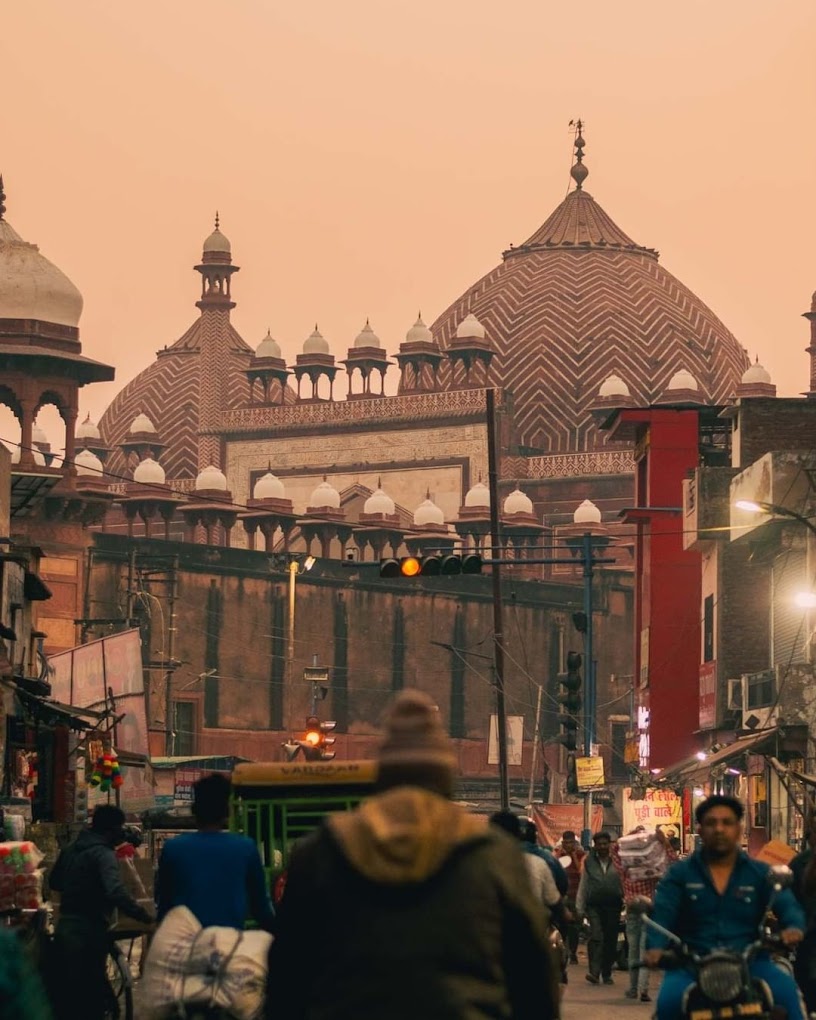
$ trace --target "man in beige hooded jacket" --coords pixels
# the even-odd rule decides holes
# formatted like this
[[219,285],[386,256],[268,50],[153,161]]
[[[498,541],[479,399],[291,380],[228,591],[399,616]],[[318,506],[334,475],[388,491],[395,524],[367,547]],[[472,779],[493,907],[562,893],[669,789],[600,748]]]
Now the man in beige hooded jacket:
[[379,792],[354,812],[333,814],[321,829],[302,841],[292,858],[270,958],[266,1017],[290,1020],[534,1020],[551,1020],[558,1015],[557,987],[541,907],[533,898],[520,846],[507,836],[451,802],[455,758],[433,702],[423,693],[407,689],[398,696],[387,719],[385,739],[379,755]]

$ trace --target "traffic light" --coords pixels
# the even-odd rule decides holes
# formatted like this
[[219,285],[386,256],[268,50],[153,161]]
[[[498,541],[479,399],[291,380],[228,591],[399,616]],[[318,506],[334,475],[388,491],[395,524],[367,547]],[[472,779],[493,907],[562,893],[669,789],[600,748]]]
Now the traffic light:
[[306,726],[302,736],[282,744],[287,761],[293,761],[302,749],[306,761],[329,761],[335,758],[336,753],[327,749],[335,743],[335,738],[326,736],[336,728],[336,721],[321,722],[316,716],[309,716],[306,721]]
[[455,554],[433,554],[420,557],[384,558],[380,560],[380,577],[387,578],[426,576],[447,576],[480,574],[482,570],[482,557],[477,554],[467,554],[463,556]]
[[576,750],[579,721],[579,715],[582,705],[581,691],[582,681],[580,670],[582,659],[581,654],[574,652],[567,652],[567,672],[559,677],[559,683],[565,690],[558,696],[558,700],[564,707],[565,712],[557,717],[562,729],[560,741],[570,753]]

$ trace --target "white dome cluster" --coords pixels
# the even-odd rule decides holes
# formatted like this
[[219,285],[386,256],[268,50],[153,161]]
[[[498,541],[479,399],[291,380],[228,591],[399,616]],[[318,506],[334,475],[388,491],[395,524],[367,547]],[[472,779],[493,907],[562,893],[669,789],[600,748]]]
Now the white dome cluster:
[[132,423],[129,430],[129,434],[151,433],[155,434],[157,430],[151,419],[145,413],[139,413]]
[[622,397],[630,397],[630,391],[628,385],[618,376],[614,374],[604,380],[599,389],[598,394],[599,398]]
[[285,488],[282,481],[269,470],[255,482],[253,489],[253,499],[257,500],[264,499],[285,499]]
[[76,456],[74,462],[76,469],[77,475],[88,476],[98,476],[101,478],[104,472],[102,461],[88,449],[82,449]]
[[466,317],[458,326],[456,332],[457,339],[469,339],[474,338],[484,340],[486,335],[485,328],[473,313],[469,313]]
[[488,486],[480,480],[466,493],[464,507],[473,508],[490,508],[490,494]]
[[373,330],[367,319],[365,325],[355,339],[354,344],[354,348],[375,348],[379,349],[381,344],[380,339]]
[[503,510],[504,514],[509,515],[523,513],[528,515],[533,513],[533,504],[531,499],[523,492],[517,486],[515,490],[509,494],[504,503]]
[[444,514],[441,508],[429,496],[418,506],[413,515],[413,522],[416,527],[435,526],[442,526],[445,522]]
[[75,434],[77,439],[83,439],[100,440],[101,436],[100,431],[96,423],[91,418],[89,413],[84,420],[78,426]]
[[273,358],[280,359],[282,355],[280,346],[276,340],[271,336],[271,330],[268,329],[267,333],[258,346],[255,352],[255,358]]
[[214,465],[210,465],[198,474],[195,483],[195,490],[214,490],[227,491],[227,480],[225,475]]
[[396,507],[393,499],[379,486],[367,499],[364,504],[364,514],[374,514],[393,515],[396,511]]
[[133,473],[133,481],[142,484],[165,484],[166,476],[164,469],[155,459],[149,457],[139,462]]
[[315,508],[326,507],[326,508],[339,509],[341,504],[340,495],[338,491],[324,478],[322,482],[314,489],[310,497],[308,505]]

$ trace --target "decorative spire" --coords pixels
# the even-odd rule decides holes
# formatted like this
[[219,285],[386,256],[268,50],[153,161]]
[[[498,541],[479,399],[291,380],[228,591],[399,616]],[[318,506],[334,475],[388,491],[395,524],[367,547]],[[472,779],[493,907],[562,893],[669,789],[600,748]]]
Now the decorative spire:
[[2,220],[6,210],[5,203],[5,196],[2,173],[0,176],[0,220]]
[[219,214],[218,210],[216,210],[215,217],[215,230],[219,230],[220,227]]
[[574,162],[571,169],[570,174],[573,179],[576,183],[576,191],[582,190],[583,183],[589,172],[587,168],[583,163],[583,150],[585,146],[585,142],[582,134],[583,122],[579,118],[576,122],[570,121],[570,126],[574,126],[575,130],[574,149]]

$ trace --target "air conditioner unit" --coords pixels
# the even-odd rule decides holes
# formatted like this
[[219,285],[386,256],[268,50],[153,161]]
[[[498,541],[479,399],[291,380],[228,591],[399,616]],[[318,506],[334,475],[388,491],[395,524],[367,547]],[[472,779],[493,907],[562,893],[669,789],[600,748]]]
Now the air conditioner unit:
[[744,703],[744,682],[742,677],[728,680],[728,697],[727,708],[731,711],[741,711]]
[[770,706],[772,707],[757,708],[751,709],[747,708],[742,711],[742,729],[755,731],[772,727],[776,725],[778,718],[778,707]]

